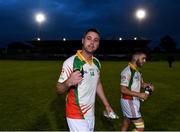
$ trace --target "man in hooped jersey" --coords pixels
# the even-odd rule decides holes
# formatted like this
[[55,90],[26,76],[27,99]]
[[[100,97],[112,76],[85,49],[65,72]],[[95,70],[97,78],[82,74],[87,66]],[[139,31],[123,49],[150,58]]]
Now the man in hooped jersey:
[[70,57],[66,60],[64,62],[62,67],[62,71],[57,84],[57,93],[62,94],[66,92],[67,92],[66,105],[66,117],[68,126],[71,132],[72,131],[93,131],[94,129],[95,119],[94,115],[95,99],[96,94],[97,94],[103,103],[105,107],[105,109],[109,112],[113,112],[113,111],[104,93],[102,84],[100,80],[100,71],[101,65],[98,59],[93,56],[94,52],[96,51],[99,46],[100,38],[100,33],[95,29],[88,29],[85,33],[82,39],[82,50],[78,50],[76,54]]
[[[132,55],[131,62],[129,62],[128,66],[125,67],[121,73],[121,84],[120,82],[121,88],[121,107],[123,114],[124,117],[122,122],[121,131],[127,131],[129,127],[130,123],[132,123],[134,124],[136,128],[135,131],[144,131],[144,122],[141,115],[140,110],[140,100],[146,100],[149,96],[150,93],[154,90],[154,86],[150,83],[147,83],[143,82],[142,76],[138,68],[142,67],[142,66],[146,61],[146,54],[142,52],[137,52]],[[141,92],[141,88],[142,88],[146,91],[145,92]]]

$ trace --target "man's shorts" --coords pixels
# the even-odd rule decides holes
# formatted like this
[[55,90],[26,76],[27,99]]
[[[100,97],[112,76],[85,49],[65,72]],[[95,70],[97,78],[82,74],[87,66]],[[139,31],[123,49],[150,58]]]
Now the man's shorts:
[[95,120],[94,117],[90,119],[76,119],[68,118],[67,116],[66,120],[67,119],[68,126],[70,131],[81,131],[92,132],[94,129]]
[[120,105],[121,103],[121,108],[123,113],[123,117],[124,116],[128,118],[141,118],[140,107],[140,103],[139,99],[135,99],[129,100],[131,99],[125,99],[121,98]]

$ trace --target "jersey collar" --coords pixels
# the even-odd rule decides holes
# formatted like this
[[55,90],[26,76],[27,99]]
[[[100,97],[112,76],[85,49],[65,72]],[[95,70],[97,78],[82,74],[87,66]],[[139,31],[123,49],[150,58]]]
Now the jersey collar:
[[133,70],[138,71],[138,70],[135,66],[135,65],[130,62],[129,61],[129,65]]
[[91,59],[92,60],[86,60],[84,56],[82,54],[82,50],[77,50],[76,56],[77,55],[81,61],[85,61],[87,64],[92,65],[93,59],[93,55]]

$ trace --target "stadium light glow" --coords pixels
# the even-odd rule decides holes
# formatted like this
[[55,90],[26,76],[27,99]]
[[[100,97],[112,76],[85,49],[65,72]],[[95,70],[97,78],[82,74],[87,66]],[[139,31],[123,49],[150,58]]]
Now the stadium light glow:
[[63,41],[66,41],[66,38],[63,38]]
[[139,21],[143,20],[146,16],[146,11],[143,9],[138,9],[135,14],[136,17]]
[[44,14],[43,13],[39,13],[35,15],[35,17],[36,21],[40,24],[46,20],[46,18]]
[[120,42],[122,39],[120,36],[119,38]]
[[137,37],[134,37],[134,40],[137,40]]

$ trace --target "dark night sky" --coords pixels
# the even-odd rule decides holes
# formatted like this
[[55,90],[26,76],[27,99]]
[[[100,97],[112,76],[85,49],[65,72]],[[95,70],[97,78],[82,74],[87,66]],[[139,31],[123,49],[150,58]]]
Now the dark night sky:
[[[159,42],[160,38],[168,34],[180,45],[180,0],[0,0],[0,47],[4,47],[6,45],[10,42],[15,41],[20,41],[31,40],[37,37],[38,31],[38,25],[34,18],[35,12],[43,12],[46,16],[46,20],[41,26],[41,37],[48,40],[53,39],[61,39],[64,37],[68,39],[81,39],[83,33],[87,28],[94,27],[98,28],[102,34],[102,38],[107,39],[115,39],[120,37],[128,39],[128,38],[132,38],[138,34],[144,38],[152,39],[152,44],[156,44]],[[147,10],[147,18],[140,23],[135,19],[134,14],[135,10],[139,7],[141,7]]]

